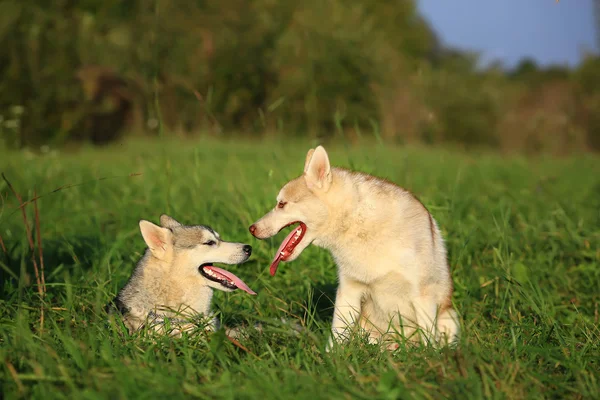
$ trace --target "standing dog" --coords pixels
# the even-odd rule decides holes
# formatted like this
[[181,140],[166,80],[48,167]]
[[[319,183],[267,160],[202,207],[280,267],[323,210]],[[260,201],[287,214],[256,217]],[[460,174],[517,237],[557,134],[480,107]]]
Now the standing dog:
[[330,251],[337,263],[339,280],[332,326],[332,336],[327,347],[346,338],[350,327],[357,324],[368,333],[370,342],[384,341],[391,349],[397,346],[393,341],[400,334],[415,340],[420,332],[423,342],[439,345],[457,340],[459,332],[456,313],[451,302],[453,287],[444,242],[437,224],[424,205],[409,192],[390,182],[362,173],[331,167],[327,153],[323,146],[308,151],[303,175],[287,183],[278,194],[276,207],[248,228],[259,239],[269,238],[288,226],[297,225],[278,248],[269,270],[274,275],[280,262],[295,260],[307,246],[313,243]]
[[217,232],[206,226],[185,226],[168,216],[163,214],[160,219],[161,227],[144,220],[139,223],[142,236],[148,248],[136,267],[129,281],[119,293],[113,302],[117,309],[123,316],[124,321],[130,332],[137,330],[148,323],[153,329],[160,331],[164,329],[167,317],[171,326],[178,326],[170,334],[177,335],[196,326],[189,319],[200,317],[208,318],[208,330],[215,330],[218,326],[218,321],[211,314],[211,302],[214,289],[232,291],[238,288],[252,294],[256,294],[239,278],[226,270],[213,266],[213,263],[238,264],[247,261],[253,249],[249,245],[223,241]]

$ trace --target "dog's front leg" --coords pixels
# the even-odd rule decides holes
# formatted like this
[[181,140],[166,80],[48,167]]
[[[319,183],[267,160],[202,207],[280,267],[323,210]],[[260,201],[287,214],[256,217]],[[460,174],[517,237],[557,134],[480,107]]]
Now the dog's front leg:
[[340,281],[336,297],[335,307],[332,325],[332,335],[326,348],[327,351],[331,350],[334,341],[339,343],[346,339],[346,331],[350,330],[356,323],[360,317],[361,305],[362,300],[365,293],[365,289],[364,285],[346,278],[340,277]]
[[208,332],[214,332],[220,329],[221,327],[220,321],[214,313],[210,313],[205,317],[204,317],[202,322],[204,322],[204,330]]

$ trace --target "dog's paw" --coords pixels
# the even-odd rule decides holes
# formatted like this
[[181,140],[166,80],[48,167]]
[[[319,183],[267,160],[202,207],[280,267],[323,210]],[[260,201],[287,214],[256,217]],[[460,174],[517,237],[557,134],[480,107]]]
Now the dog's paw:
[[343,342],[345,338],[341,335],[337,334],[334,332],[329,338],[327,344],[325,348],[325,353],[330,353],[335,347],[337,345]]
[[332,335],[328,340],[327,345],[326,343],[325,351],[326,353],[330,353],[333,349],[334,343]]

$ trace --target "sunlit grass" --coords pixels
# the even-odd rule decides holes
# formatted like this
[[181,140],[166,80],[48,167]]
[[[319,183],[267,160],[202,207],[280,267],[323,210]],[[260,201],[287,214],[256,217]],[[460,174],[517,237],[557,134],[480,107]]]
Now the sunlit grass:
[[[43,242],[47,294],[41,306],[22,218],[4,181],[0,181],[3,202],[0,231],[7,252],[0,251],[1,304],[0,311],[0,370],[5,397],[72,398],[391,398],[594,398],[600,393],[600,331],[598,327],[600,291],[600,159],[591,156],[559,159],[526,159],[418,148],[328,146],[332,163],[388,178],[418,195],[438,220],[447,242],[455,289],[454,302],[462,318],[463,336],[458,350],[402,349],[392,355],[357,340],[331,353],[324,352],[331,317],[336,278],[335,264],[327,252],[311,246],[293,263],[282,265],[276,277],[270,277],[267,267],[281,237],[261,242],[251,237],[246,228],[273,206],[280,185],[301,173],[308,143],[199,142],[132,142],[103,149],[85,149],[79,153],[36,156],[20,153],[3,154],[0,169],[26,200],[37,190]],[[214,305],[227,325],[263,323],[264,333],[254,332],[237,347],[220,332],[211,336],[153,339],[140,334],[131,337],[107,323],[103,307],[124,284],[145,247],[136,225],[141,218],[155,221],[165,212],[185,223],[211,225],[224,239],[251,243],[255,249],[251,261],[231,269],[259,294],[216,292]],[[296,335],[280,318],[303,325],[306,329]],[[40,331],[40,305],[45,311],[44,331]]]

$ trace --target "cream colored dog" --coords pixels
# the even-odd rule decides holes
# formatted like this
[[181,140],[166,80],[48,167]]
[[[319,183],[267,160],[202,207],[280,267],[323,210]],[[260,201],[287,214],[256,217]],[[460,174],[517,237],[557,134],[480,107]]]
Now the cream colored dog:
[[339,342],[344,339],[355,324],[367,331],[371,342],[384,342],[391,348],[397,347],[395,340],[400,334],[413,340],[419,337],[425,342],[436,346],[456,341],[459,335],[458,318],[451,301],[453,288],[444,242],[437,224],[426,208],[414,195],[393,183],[362,173],[331,167],[327,153],[322,146],[308,151],[303,174],[282,187],[278,195],[276,207],[250,227],[250,232],[259,239],[270,238],[289,225],[297,225],[281,244],[270,267],[273,276],[280,262],[295,260],[310,243],[329,250],[337,263],[339,280],[332,326],[332,339]]

